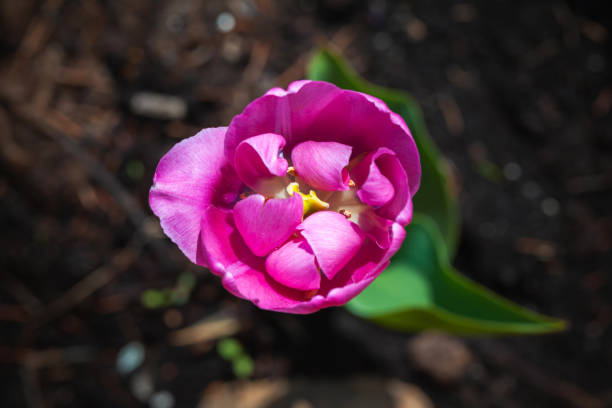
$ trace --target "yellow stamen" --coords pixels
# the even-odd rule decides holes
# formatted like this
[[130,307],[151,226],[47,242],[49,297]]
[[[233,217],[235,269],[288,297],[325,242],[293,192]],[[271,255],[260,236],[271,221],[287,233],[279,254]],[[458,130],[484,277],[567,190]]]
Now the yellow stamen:
[[301,194],[303,201],[303,213],[304,217],[313,213],[317,211],[329,209],[329,203],[325,202],[318,198],[314,190],[310,190],[308,195],[300,192],[298,183],[293,182],[288,185],[286,189],[287,193],[292,196],[296,193]]
[[350,188],[351,187],[355,187],[356,184],[355,183],[352,179],[350,179],[348,184]]
[[286,173],[291,176],[296,176],[296,172],[294,167],[293,166],[289,166]]

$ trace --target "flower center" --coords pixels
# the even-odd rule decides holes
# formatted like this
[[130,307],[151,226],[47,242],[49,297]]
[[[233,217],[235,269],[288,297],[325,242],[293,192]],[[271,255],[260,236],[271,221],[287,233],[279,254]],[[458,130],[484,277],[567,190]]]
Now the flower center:
[[296,193],[301,194],[303,201],[303,216],[305,217],[317,211],[323,210],[327,210],[329,207],[329,203],[323,201],[319,198],[314,190],[310,190],[307,195],[299,191],[299,184],[296,182],[291,182],[286,188],[287,193],[292,196]]

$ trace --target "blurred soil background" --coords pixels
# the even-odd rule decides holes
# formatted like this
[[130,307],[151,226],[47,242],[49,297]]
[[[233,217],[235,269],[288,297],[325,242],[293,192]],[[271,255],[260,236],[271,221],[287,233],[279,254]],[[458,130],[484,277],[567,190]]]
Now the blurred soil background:
[[[217,0],[5,0],[0,2],[0,402],[1,407],[314,407],[612,407],[612,328],[612,96],[610,20],[603,1],[497,1]],[[304,76],[304,67],[317,44],[332,44],[370,81],[411,91],[422,105],[431,134],[454,170],[463,219],[462,240],[455,264],[460,271],[501,294],[535,310],[567,319],[571,329],[561,334],[516,338],[457,338],[428,333],[417,335],[395,334],[371,325],[338,308],[303,317],[265,312],[224,292],[217,278],[189,262],[163,235],[146,202],[156,163],[173,144],[202,128],[226,125],[251,100],[275,85],[283,86]],[[230,362],[240,347],[240,363]]]

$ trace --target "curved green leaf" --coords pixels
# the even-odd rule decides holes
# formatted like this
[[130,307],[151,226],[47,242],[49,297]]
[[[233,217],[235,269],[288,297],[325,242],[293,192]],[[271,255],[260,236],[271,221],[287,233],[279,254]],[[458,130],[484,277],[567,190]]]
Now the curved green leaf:
[[460,220],[458,206],[455,200],[450,192],[446,168],[437,149],[431,139],[424,122],[422,112],[417,102],[408,93],[378,86],[371,83],[362,78],[345,62],[343,58],[326,49],[317,52],[312,58],[307,71],[307,75],[310,79],[331,82],[342,88],[354,90],[372,95],[386,102],[390,109],[403,117],[411,131],[420,153],[422,172],[421,186],[413,200],[415,212],[426,214],[434,219],[443,236],[450,255],[454,255],[457,245]]
[[437,227],[428,216],[416,216],[407,229],[406,241],[410,245],[404,245],[395,257],[390,267],[356,298],[347,304],[348,309],[355,314],[389,328],[405,331],[428,329],[442,330],[460,334],[533,334],[557,331],[565,329],[565,322],[535,313],[499,296],[482,286],[457,273],[450,265],[445,247]]

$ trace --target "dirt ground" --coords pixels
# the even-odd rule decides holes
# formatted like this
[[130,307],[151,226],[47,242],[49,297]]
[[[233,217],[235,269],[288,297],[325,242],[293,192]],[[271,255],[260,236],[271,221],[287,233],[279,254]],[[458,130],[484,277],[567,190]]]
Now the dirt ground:
[[[611,16],[600,1],[415,1],[134,0],[9,0],[0,2],[0,393],[1,407],[292,407],[385,406],[406,407],[612,407],[612,278],[612,137]],[[370,325],[338,307],[304,317],[265,312],[224,292],[217,278],[189,262],[160,232],[146,202],[157,160],[175,143],[202,128],[226,125],[249,101],[272,87],[303,78],[305,64],[317,44],[331,44],[366,78],[382,85],[408,90],[421,102],[431,134],[457,174],[462,215],[461,245],[454,263],[465,274],[524,306],[568,320],[568,332],[544,336],[504,338],[461,338],[393,333]],[[254,363],[253,376],[238,382],[231,364],[217,353],[216,340],[230,336],[238,340]],[[155,293],[173,293],[163,307],[152,307]]]

